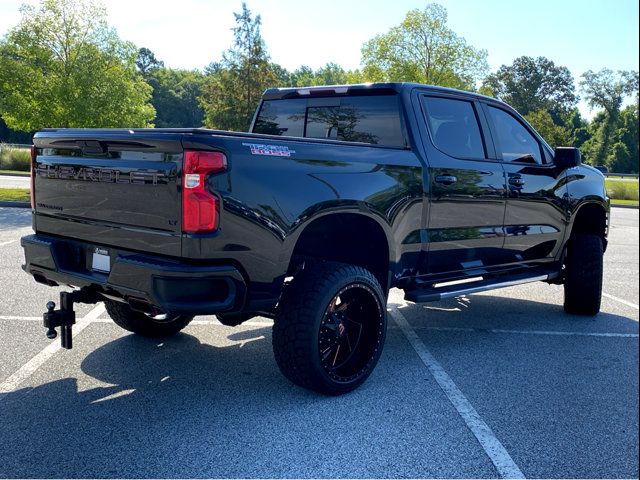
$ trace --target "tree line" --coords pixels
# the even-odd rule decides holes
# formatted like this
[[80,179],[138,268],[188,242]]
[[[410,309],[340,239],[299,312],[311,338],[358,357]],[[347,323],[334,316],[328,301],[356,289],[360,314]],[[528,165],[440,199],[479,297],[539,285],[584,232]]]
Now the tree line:
[[[120,39],[114,29],[107,24],[105,7],[93,0],[41,0],[40,4],[21,6],[22,20],[0,40],[0,141],[29,142],[30,132],[46,127],[204,127],[228,130],[246,131],[263,90],[275,86],[290,87],[388,81],[408,81],[469,90],[502,99],[517,109],[552,146],[575,146],[581,149],[586,160],[595,165],[606,165],[611,171],[637,173],[639,153],[638,126],[638,71],[587,71],[576,81],[569,70],[547,58],[523,56],[493,72],[489,69],[486,50],[476,48],[447,26],[447,10],[439,4],[429,4],[422,10],[410,10],[402,23],[368,40],[362,47],[361,68],[349,71],[332,62],[316,70],[304,65],[290,71],[272,61],[261,33],[261,16],[253,14],[243,2],[241,12],[234,13],[233,44],[202,71],[169,68],[149,50]],[[591,121],[584,118],[576,107],[581,96],[597,112]]]

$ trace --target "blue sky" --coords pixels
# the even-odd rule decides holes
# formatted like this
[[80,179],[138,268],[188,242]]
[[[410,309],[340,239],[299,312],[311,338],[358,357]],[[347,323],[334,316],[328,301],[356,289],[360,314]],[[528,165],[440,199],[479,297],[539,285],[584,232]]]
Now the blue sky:
[[[638,70],[639,17],[637,0],[541,0],[531,1],[509,0],[439,0],[449,11],[449,26],[475,47],[486,49],[492,71],[521,55],[546,56],[558,64],[568,67],[576,78],[589,69]],[[273,60],[289,69],[305,64],[317,68],[332,60],[348,69],[359,67],[361,44],[376,34],[384,32],[401,22],[406,12],[413,8],[424,8],[427,2],[407,0],[247,0],[248,6],[253,12],[262,16],[262,33]],[[241,1],[213,0],[104,0],[111,24],[116,27],[121,37],[151,49],[170,67],[201,69],[211,61],[216,60],[232,41],[233,12],[241,9]],[[19,0],[1,0],[0,5],[0,35],[19,22],[18,6],[23,2]],[[587,107],[581,104],[581,110],[588,114]]]

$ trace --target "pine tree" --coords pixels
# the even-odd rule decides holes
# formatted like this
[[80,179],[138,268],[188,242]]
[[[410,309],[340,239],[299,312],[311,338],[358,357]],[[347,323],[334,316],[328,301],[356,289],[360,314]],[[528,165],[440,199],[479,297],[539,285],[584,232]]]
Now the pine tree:
[[235,43],[223,54],[221,62],[212,63],[207,69],[207,79],[200,102],[205,112],[204,126],[218,129],[242,131],[248,128],[256,107],[264,90],[277,85],[277,77],[272,65],[260,31],[261,19],[259,15],[254,18],[244,2],[241,13],[234,13],[236,25],[233,29]]

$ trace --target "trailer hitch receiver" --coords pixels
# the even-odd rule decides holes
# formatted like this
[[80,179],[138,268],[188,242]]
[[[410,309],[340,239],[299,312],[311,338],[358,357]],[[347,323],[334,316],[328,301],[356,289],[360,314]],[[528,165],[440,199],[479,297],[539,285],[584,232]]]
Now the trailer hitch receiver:
[[75,303],[87,303],[91,304],[96,303],[102,300],[101,296],[94,291],[85,288],[69,292],[60,292],[60,310],[55,310],[56,305],[53,301],[49,301],[46,306],[47,310],[43,315],[43,325],[47,329],[46,336],[50,339],[55,339],[57,335],[56,327],[60,327],[61,344],[62,348],[68,349],[72,349],[72,327],[76,322],[76,316],[73,307]]

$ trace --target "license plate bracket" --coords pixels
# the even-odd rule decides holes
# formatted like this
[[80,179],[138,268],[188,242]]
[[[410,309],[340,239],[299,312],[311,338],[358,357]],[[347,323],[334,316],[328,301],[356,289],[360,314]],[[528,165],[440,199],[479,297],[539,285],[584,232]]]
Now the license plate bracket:
[[110,257],[108,251],[105,249],[96,247],[93,251],[92,256],[92,270],[97,271],[103,273],[110,273]]

